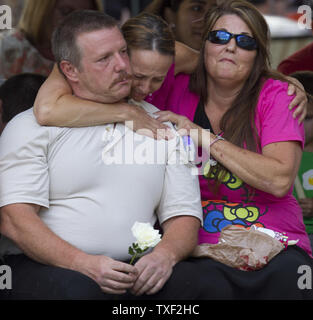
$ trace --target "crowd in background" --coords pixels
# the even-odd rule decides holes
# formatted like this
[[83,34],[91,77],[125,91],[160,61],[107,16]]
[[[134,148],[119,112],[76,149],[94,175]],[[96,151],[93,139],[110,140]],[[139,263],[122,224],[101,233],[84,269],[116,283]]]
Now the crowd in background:
[[[298,7],[302,5],[312,5],[312,0],[252,0],[251,2],[256,5],[261,9],[263,13],[267,14],[280,15],[284,16],[293,15],[297,12]],[[112,16],[120,20],[125,10],[127,11],[129,16],[132,16],[137,14],[148,6],[153,0],[115,0],[117,1],[102,0],[105,11]],[[1,0],[0,5],[4,4],[9,5],[12,9],[13,17],[13,27],[17,24],[25,2],[27,0]]]

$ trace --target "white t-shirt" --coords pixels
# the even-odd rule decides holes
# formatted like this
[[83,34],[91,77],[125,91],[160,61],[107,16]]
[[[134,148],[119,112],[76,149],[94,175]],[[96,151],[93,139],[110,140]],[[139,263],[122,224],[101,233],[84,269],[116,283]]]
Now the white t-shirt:
[[[202,221],[202,213],[198,177],[191,174],[191,164],[177,164],[177,158],[186,163],[186,156],[179,136],[169,141],[152,139],[135,133],[122,124],[77,128],[42,127],[37,124],[32,108],[16,116],[7,126],[0,139],[0,207],[15,203],[30,203],[42,206],[39,216],[54,233],[74,246],[90,254],[102,254],[120,260],[129,259],[128,248],[134,240],[130,229],[135,222],[150,222],[153,226],[157,217],[161,223],[174,216],[183,215],[195,216]],[[14,254],[22,252],[8,239],[4,238],[0,242],[0,254]],[[157,111],[156,107],[144,102],[143,107],[150,113]]]

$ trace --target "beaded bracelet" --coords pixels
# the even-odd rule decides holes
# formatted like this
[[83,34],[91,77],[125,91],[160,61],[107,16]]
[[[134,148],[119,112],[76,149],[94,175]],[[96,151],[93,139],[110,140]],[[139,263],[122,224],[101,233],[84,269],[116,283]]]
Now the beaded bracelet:
[[210,143],[210,147],[212,147],[212,145],[216,142],[220,140],[225,140],[222,136],[222,134],[220,134],[216,135],[216,138]]
[[[217,165],[217,161],[211,156],[204,166],[203,174],[205,178],[208,178],[209,173],[210,169],[211,166],[215,166]],[[223,132],[219,134],[218,133],[215,138],[210,144],[210,148],[216,142],[220,140],[226,140],[222,137],[223,133]]]

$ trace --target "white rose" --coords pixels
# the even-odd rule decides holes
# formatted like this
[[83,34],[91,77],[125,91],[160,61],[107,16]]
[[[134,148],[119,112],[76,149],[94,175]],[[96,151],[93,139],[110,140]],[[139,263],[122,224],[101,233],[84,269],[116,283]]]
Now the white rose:
[[132,230],[133,235],[136,239],[138,245],[141,250],[145,250],[147,248],[154,247],[159,243],[161,239],[161,234],[160,236],[159,231],[153,228],[150,223],[143,223],[135,222],[131,230]]

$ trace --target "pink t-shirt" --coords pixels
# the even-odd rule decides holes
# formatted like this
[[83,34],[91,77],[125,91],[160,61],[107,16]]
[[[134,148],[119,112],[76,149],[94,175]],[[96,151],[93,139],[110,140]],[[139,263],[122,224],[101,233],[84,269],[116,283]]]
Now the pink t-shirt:
[[[204,218],[204,223],[199,235],[199,243],[217,243],[221,229],[229,224],[247,227],[255,225],[286,233],[290,240],[299,240],[298,245],[311,255],[312,254],[309,240],[303,222],[302,211],[292,193],[292,188],[284,198],[278,198],[268,193],[256,190],[253,198],[248,200],[248,187],[237,177],[229,172],[221,185],[217,195],[211,193],[208,187],[208,180],[199,175]],[[304,142],[304,132],[303,125],[298,125],[297,119],[293,119],[292,114],[287,108],[293,97],[287,95],[288,84],[277,80],[270,79],[265,82],[261,91],[256,110],[255,122],[260,138],[261,147],[271,143],[285,141],[298,141],[303,148]],[[199,102],[199,97],[188,90],[189,76],[181,74],[167,82],[167,88],[170,87],[170,92],[160,109],[166,109],[185,116],[193,121],[196,109]]]

